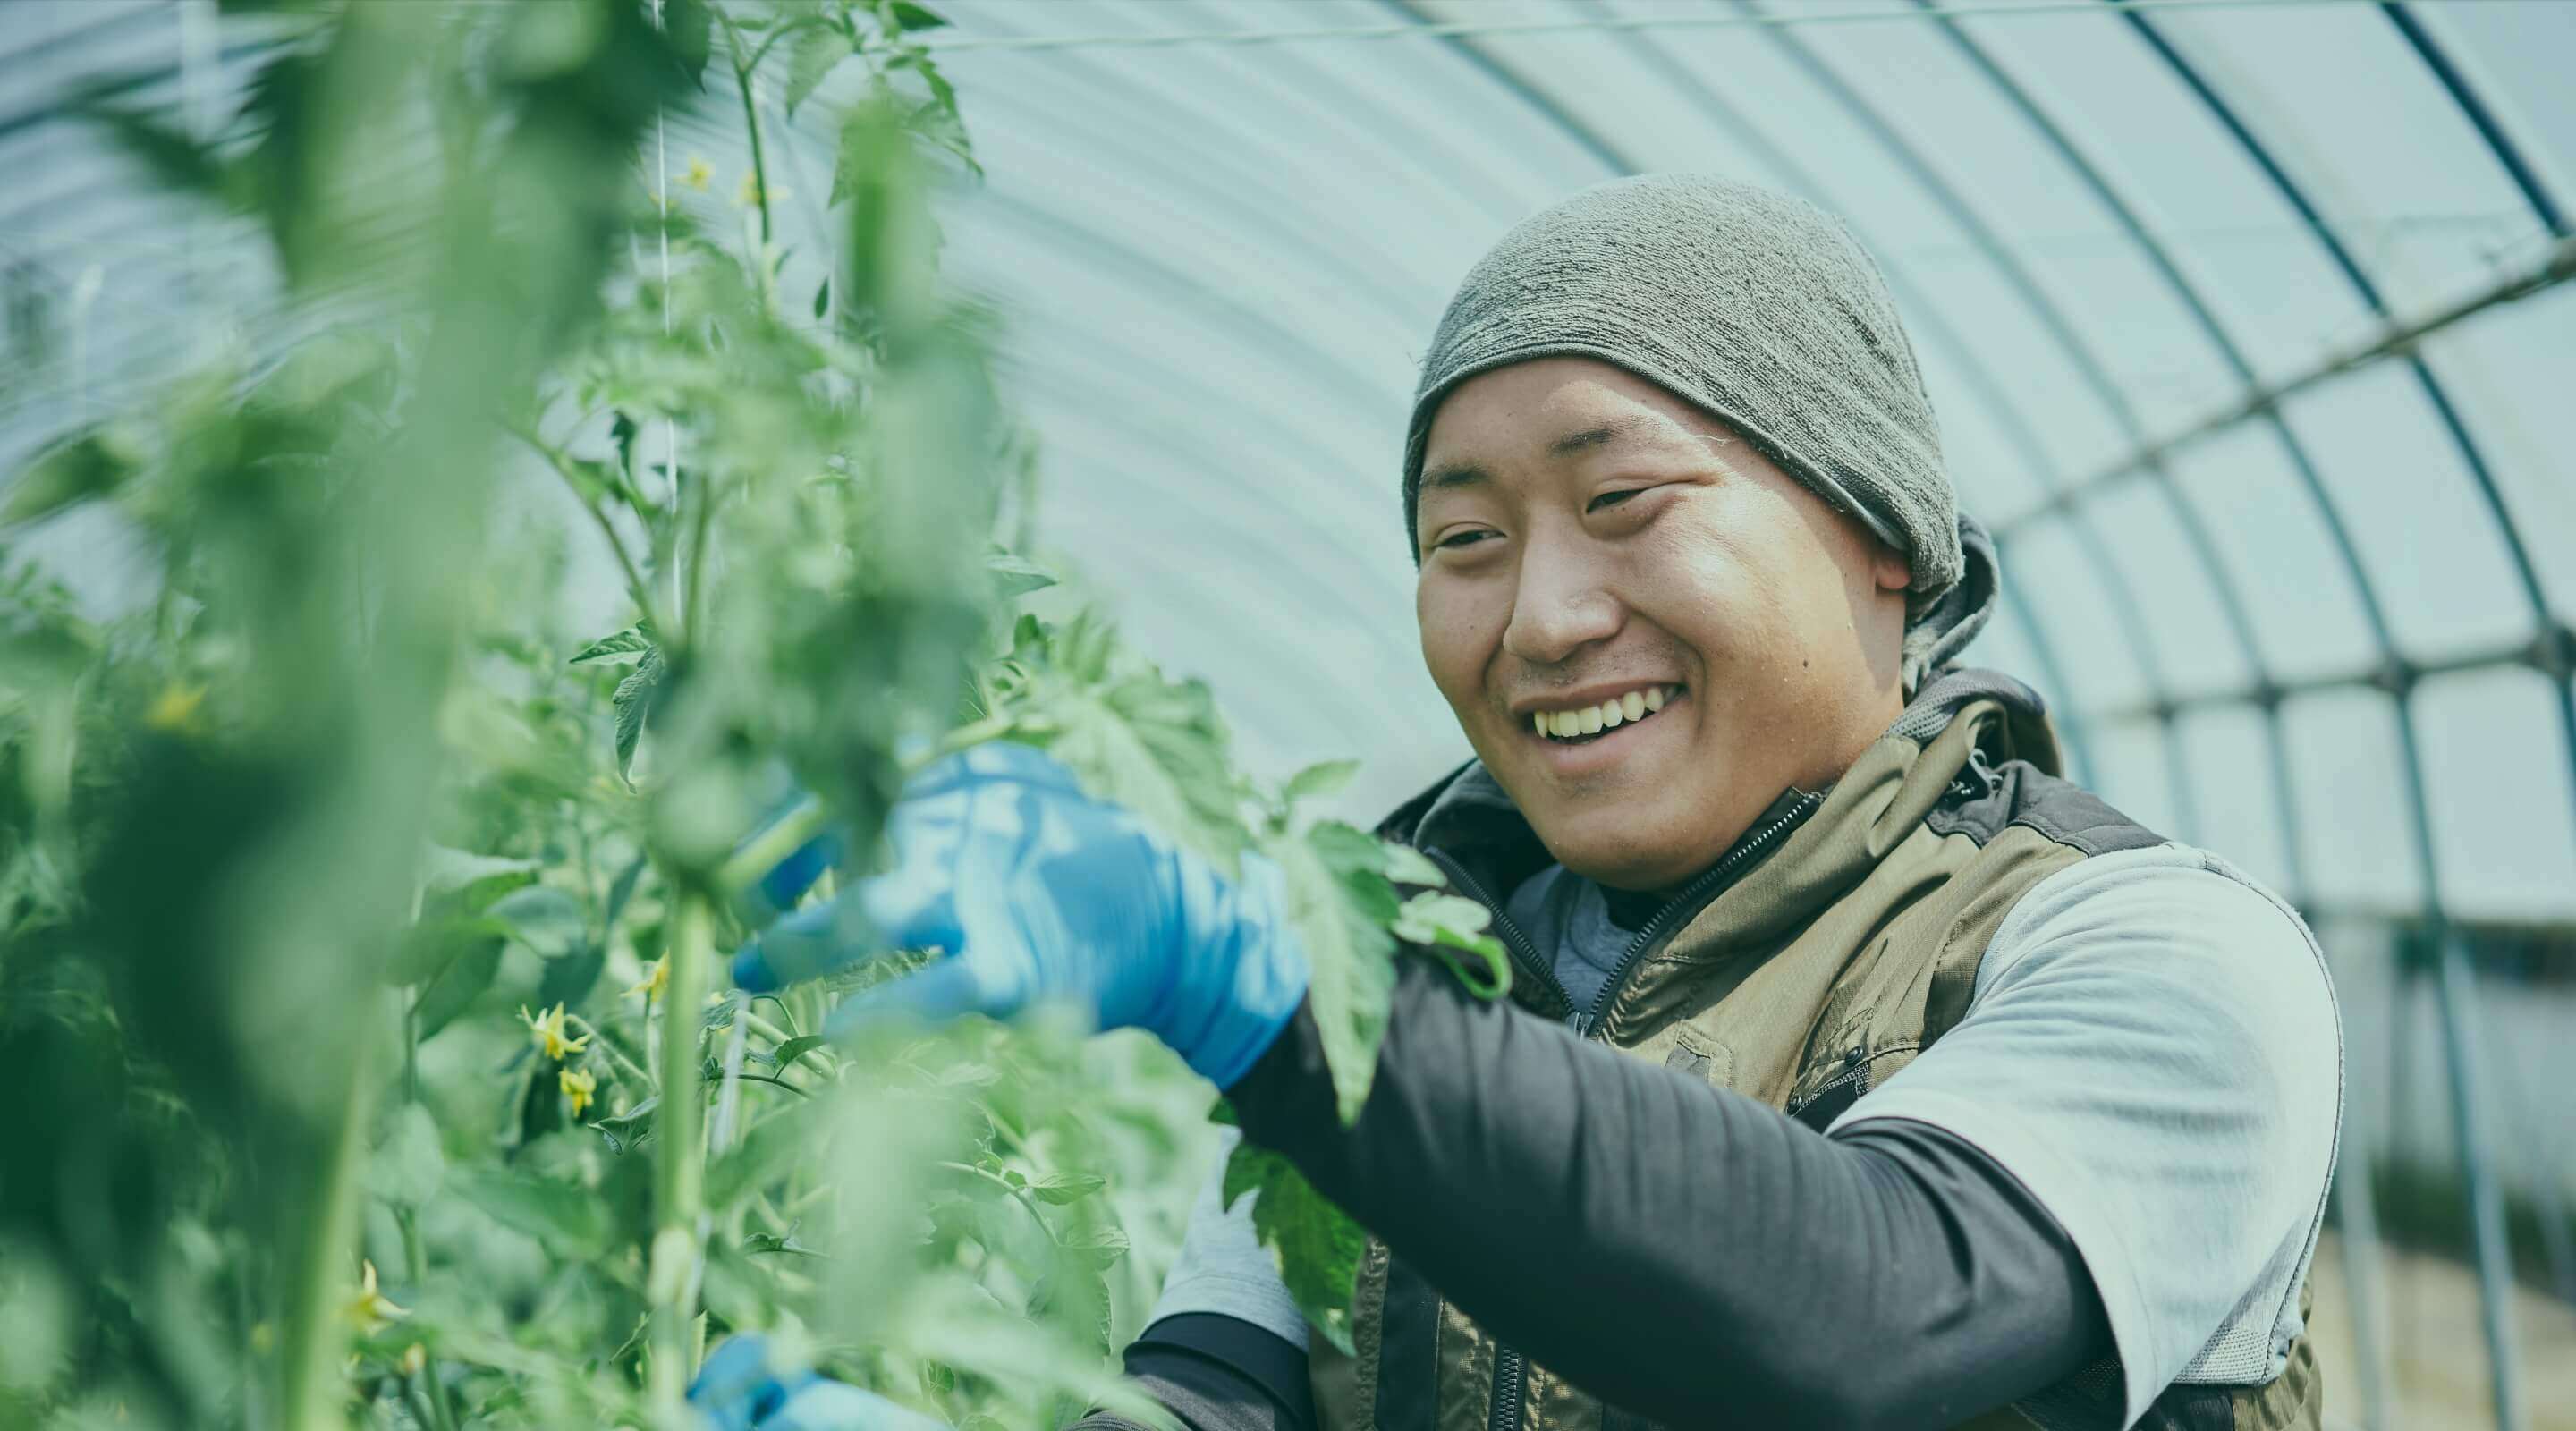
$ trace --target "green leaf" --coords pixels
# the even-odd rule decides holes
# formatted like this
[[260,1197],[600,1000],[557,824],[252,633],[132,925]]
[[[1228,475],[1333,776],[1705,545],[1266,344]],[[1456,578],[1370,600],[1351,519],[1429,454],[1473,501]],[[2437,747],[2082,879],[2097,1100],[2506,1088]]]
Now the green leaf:
[[825,319],[829,311],[831,284],[828,274],[819,285],[812,303],[812,316],[818,321]]
[[1348,825],[1326,821],[1300,835],[1272,841],[1264,848],[1285,876],[1289,915],[1309,956],[1309,1000],[1336,1092],[1339,1113],[1345,1124],[1354,1121],[1373,1081],[1378,1043],[1385,1027],[1394,981],[1394,938],[1387,928],[1400,907],[1381,873],[1380,842]]
[[486,942],[506,941],[511,931],[507,924],[471,912],[451,909],[428,918],[408,930],[384,969],[386,982],[398,986],[422,983],[434,979],[465,954]]
[[615,750],[619,776],[631,782],[630,772],[634,754],[646,729],[651,707],[657,702],[665,681],[664,663],[659,647],[645,653],[639,666],[619,683],[612,696]]
[[1240,1142],[1229,1159],[1221,1186],[1224,1205],[1231,1210],[1245,1194],[1253,1195],[1252,1220],[1256,1237],[1273,1252],[1288,1290],[1312,1327],[1346,1355],[1352,1352],[1351,1309],[1360,1262],[1365,1253],[1366,1233],[1336,1205],[1317,1192],[1285,1157],[1248,1142]]
[[568,660],[573,665],[604,661],[623,663],[628,660],[640,660],[653,649],[653,641],[643,625],[639,623],[593,642]]
[[784,100],[785,111],[791,116],[832,71],[856,51],[852,35],[837,26],[826,24],[806,28],[792,44]]
[[903,31],[918,31],[947,26],[949,21],[915,0],[893,0],[883,13],[892,15],[893,27]]
[[640,431],[639,425],[622,409],[614,413],[611,430],[612,440],[618,454],[618,465],[631,489],[634,470],[633,452],[635,440]]
[[826,1128],[823,1108],[808,1101],[757,1122],[746,1133],[740,1143],[710,1164],[705,1177],[706,1207],[720,1213],[784,1176],[803,1154],[810,1152]]
[[1513,966],[1501,942],[1485,932],[1491,913],[1481,904],[1465,897],[1425,890],[1405,902],[1391,928],[1397,937],[1446,963],[1471,992],[1488,1001],[1507,996],[1513,983]]
[[1015,553],[997,547],[988,552],[985,563],[988,570],[995,574],[997,593],[1006,601],[1030,592],[1058,585],[1057,578],[1048,572]]
[[785,1235],[755,1232],[745,1238],[745,1251],[750,1254],[790,1254],[822,1259],[825,1254],[797,1240],[792,1231]]
[[1056,1205],[1067,1205],[1091,1196],[1107,1186],[1105,1178],[1096,1175],[1052,1173],[1027,1183],[1027,1189],[1044,1202]]
[[1301,799],[1328,797],[1345,787],[1361,768],[1359,760],[1337,760],[1313,764],[1299,771],[1289,779],[1282,790],[1282,802],[1292,806]]
[[597,1120],[588,1125],[601,1133],[613,1153],[621,1155],[633,1149],[640,1148],[655,1132],[659,1096],[654,1094],[622,1114]]
[[444,964],[423,988],[415,1008],[418,1041],[425,1043],[455,1019],[488,989],[500,965],[507,938],[496,930],[474,940]]
[[29,523],[110,493],[139,473],[146,457],[138,437],[121,428],[97,428],[54,448],[27,464],[0,500],[0,528]]
[[612,932],[630,901],[640,878],[649,863],[649,855],[639,853],[625,867],[613,881],[606,899],[602,920],[603,933]]
[[484,916],[506,923],[515,938],[543,957],[552,958],[567,953],[586,937],[586,917],[580,903],[565,891],[542,885],[531,885],[506,894],[485,909]]
[[807,1053],[825,1044],[827,1040],[823,1035],[807,1035],[789,1039],[778,1046],[775,1052],[776,1062],[781,1069],[793,1064]]
[[1416,849],[1399,843],[1386,842],[1386,875],[1393,883],[1429,886],[1435,889],[1446,889],[1447,877],[1440,867]]
[[532,881],[541,867],[536,860],[479,855],[432,843],[422,861],[421,883],[428,894],[457,894],[468,908],[479,905],[478,896],[487,897]]
[[428,1203],[438,1192],[446,1167],[435,1123],[426,1108],[417,1103],[405,1103],[393,1113],[384,1139],[371,1154],[366,1170],[367,1189],[376,1197],[398,1208],[418,1208]]
[[576,942],[565,952],[547,959],[536,997],[537,1006],[550,1009],[559,1002],[576,1011],[581,1008],[597,985],[604,969],[606,948],[585,939]]
[[489,1168],[451,1169],[446,1182],[460,1195],[500,1223],[539,1239],[558,1255],[573,1260],[591,1260],[608,1255],[615,1237],[609,1207],[589,1190],[563,1182]]
[[500,60],[517,80],[534,80],[563,75],[583,67],[596,53],[607,36],[606,9],[589,4],[542,4],[516,7],[513,20],[501,42]]
[[705,0],[663,0],[660,10],[661,28],[668,54],[680,73],[694,84],[703,87],[702,72],[713,51],[713,33],[715,18],[712,5]]
[[102,123],[128,153],[141,162],[163,187],[219,200],[234,207],[245,207],[250,188],[239,165],[225,159],[217,150],[155,117],[95,103],[87,108],[90,117]]

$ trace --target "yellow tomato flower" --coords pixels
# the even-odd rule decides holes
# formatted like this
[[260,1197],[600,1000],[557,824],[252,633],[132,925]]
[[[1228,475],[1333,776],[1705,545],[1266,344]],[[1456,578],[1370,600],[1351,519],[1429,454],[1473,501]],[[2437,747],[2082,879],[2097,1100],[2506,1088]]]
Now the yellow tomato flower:
[[711,181],[713,172],[711,165],[702,157],[692,156],[681,178],[681,183],[688,188],[702,192],[707,190]]
[[565,1004],[559,1002],[542,1017],[532,1015],[525,1005],[519,1011],[523,1022],[531,1031],[539,1047],[547,1057],[560,1061],[570,1054],[584,1051],[589,1041],[589,1035],[567,1038]]
[[566,1068],[559,1073],[559,1086],[572,1101],[571,1114],[577,1120],[594,1099],[596,1087],[596,1076],[588,1071]]
[[[738,203],[746,207],[754,206],[762,202],[763,189],[756,172],[745,174],[738,192]],[[784,188],[767,190],[767,197],[774,202],[783,203],[793,197],[792,191]]]
[[167,732],[188,732],[199,728],[198,714],[207,692],[203,684],[177,683],[163,689],[145,713],[144,722],[150,728]]
[[425,1345],[421,1343],[413,1343],[403,1353],[399,1363],[399,1368],[406,1376],[418,1376],[426,1367],[426,1356]]
[[343,1310],[346,1317],[366,1332],[372,1333],[390,1320],[408,1316],[408,1310],[395,1305],[378,1290],[378,1275],[370,1260],[362,1260],[362,1278],[358,1296],[351,1300]]
[[645,978],[623,991],[623,996],[644,995],[648,1000],[660,998],[666,993],[668,984],[668,971],[667,960],[655,960],[649,965]]

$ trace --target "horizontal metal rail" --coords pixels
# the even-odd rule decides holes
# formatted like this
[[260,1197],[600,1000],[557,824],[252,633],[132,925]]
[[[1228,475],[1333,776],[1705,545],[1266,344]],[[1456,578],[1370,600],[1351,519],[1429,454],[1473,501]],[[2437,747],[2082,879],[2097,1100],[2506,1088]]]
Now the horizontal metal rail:
[[2114,482],[2155,468],[2184,448],[2275,410],[2292,397],[2331,380],[2386,359],[2413,355],[2425,340],[2487,311],[2523,300],[2576,278],[2576,237],[2555,241],[2536,258],[2481,290],[2416,316],[2387,323],[2366,338],[2327,353],[2321,360],[2289,378],[2255,386],[2234,402],[2134,450],[2089,477],[2058,489],[2042,502],[1996,527],[1998,537],[2006,537],[2045,517],[2057,515]]

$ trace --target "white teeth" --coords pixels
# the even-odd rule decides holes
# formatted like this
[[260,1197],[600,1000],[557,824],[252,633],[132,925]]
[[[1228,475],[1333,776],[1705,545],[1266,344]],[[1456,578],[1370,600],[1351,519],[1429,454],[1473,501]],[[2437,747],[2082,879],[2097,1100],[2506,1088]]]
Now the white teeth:
[[1566,738],[1593,734],[1644,718],[1647,714],[1660,711],[1671,697],[1680,694],[1680,687],[1655,686],[1629,692],[1591,707],[1574,710],[1532,712],[1533,728],[1542,737]]

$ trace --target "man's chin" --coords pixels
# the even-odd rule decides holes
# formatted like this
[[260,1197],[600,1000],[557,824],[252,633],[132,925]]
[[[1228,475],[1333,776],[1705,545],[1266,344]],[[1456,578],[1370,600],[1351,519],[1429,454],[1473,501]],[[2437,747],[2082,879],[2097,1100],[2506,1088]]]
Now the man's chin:
[[1672,846],[1654,838],[1656,831],[1670,829],[1669,822],[1640,807],[1643,802],[1622,802],[1615,811],[1555,812],[1533,825],[1551,855],[1571,872],[1617,889],[1660,889],[1688,875],[1693,867],[1676,866]]

